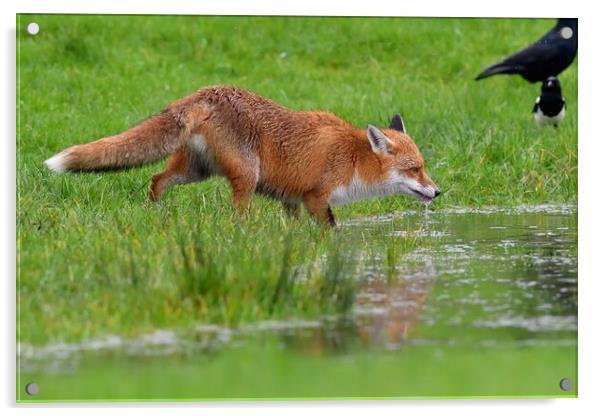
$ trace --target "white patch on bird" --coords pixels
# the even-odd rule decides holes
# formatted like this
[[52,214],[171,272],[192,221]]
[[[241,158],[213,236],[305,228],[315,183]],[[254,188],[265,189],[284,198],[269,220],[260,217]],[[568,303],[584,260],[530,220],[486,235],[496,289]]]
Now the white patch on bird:
[[61,173],[65,172],[67,169],[65,162],[66,150],[59,153],[48,159],[44,163],[47,168],[54,172]]
[[538,126],[543,127],[549,125],[558,125],[562,121],[565,116],[565,107],[563,107],[561,111],[555,116],[550,117],[544,114],[538,106],[536,113],[535,111],[534,116],[536,122]]
[[560,31],[561,38],[568,39],[572,38],[573,34],[573,30],[569,27],[563,27]]
[[329,200],[329,204],[334,205],[343,205],[355,201],[375,197],[379,197],[397,194],[406,194],[424,200],[434,198],[436,190],[432,187],[424,187],[417,181],[394,170],[393,169],[385,180],[375,182],[368,184],[361,179],[356,171],[348,184],[337,187],[330,196]]

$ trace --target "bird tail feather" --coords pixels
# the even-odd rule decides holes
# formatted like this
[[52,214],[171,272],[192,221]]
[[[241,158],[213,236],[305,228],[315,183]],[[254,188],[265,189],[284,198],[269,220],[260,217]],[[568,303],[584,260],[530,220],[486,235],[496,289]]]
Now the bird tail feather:
[[503,64],[495,64],[482,71],[475,79],[476,81],[498,74],[514,74],[519,73],[518,69],[514,66]]

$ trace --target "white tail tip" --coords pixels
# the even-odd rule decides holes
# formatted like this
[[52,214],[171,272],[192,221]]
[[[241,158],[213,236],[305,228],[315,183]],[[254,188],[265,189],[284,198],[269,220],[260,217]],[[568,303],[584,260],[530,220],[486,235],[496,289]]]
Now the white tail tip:
[[63,151],[46,160],[44,163],[49,170],[59,173],[67,172],[67,168],[65,164],[65,159],[66,153]]

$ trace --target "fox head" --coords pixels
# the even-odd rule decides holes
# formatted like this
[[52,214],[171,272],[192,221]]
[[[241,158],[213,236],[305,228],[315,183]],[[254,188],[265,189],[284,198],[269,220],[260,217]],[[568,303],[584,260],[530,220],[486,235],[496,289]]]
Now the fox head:
[[368,140],[373,151],[380,161],[378,185],[387,187],[389,192],[406,194],[417,198],[424,202],[430,202],[440,194],[440,190],[427,174],[424,159],[416,145],[409,135],[407,135],[404,123],[400,115],[396,114],[392,119],[388,129],[379,129],[369,124],[366,131]]

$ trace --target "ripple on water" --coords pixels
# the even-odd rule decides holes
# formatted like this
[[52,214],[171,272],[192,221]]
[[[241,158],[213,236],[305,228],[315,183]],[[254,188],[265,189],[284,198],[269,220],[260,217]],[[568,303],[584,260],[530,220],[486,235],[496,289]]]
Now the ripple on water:
[[577,330],[577,318],[572,316],[562,316],[544,315],[530,318],[519,316],[505,315],[493,320],[482,320],[476,321],[472,324],[477,327],[492,328],[503,328],[508,327],[525,329],[533,332],[542,331],[573,331]]
[[[553,337],[540,340],[541,333],[549,331],[577,331],[575,294],[577,287],[576,228],[574,216],[563,222],[563,217],[576,214],[576,205],[544,205],[507,208],[491,207],[475,209],[456,208],[431,211],[429,221],[430,227],[424,227],[422,212],[414,211],[346,221],[342,227],[375,228],[374,244],[384,244],[383,237],[423,238],[434,243],[419,245],[407,252],[396,266],[394,279],[387,279],[383,268],[386,261],[383,255],[360,254],[361,262],[370,265],[358,270],[358,290],[353,308],[342,325],[340,316],[321,317],[315,320],[292,319],[263,321],[232,328],[216,325],[201,324],[191,331],[159,330],[131,339],[114,335],[75,343],[57,343],[41,346],[21,343],[18,350],[20,370],[26,372],[41,368],[55,372],[72,371],[86,354],[113,352],[135,356],[155,356],[186,354],[211,351],[261,336],[318,337],[325,333],[371,345],[377,344],[387,349],[396,349],[408,343],[419,345],[451,345],[472,342],[485,347],[505,342],[528,345],[555,342],[576,342]],[[500,330],[518,328],[539,333],[530,338],[496,340],[463,338],[462,333],[473,328],[486,328]],[[429,326],[429,338],[412,339],[413,329],[420,325]],[[438,324],[458,326],[457,334],[441,336],[436,328]],[[416,217],[403,225],[404,229],[391,231],[391,225],[398,217]],[[538,220],[536,213],[554,214]],[[478,331],[487,333],[488,338],[496,331]],[[494,214],[508,216],[498,218]]]
[[[524,214],[534,214],[538,213],[564,215],[569,215],[577,212],[577,204],[539,204],[537,205],[522,205],[510,207],[489,206],[476,208],[464,207],[457,207],[437,209],[436,207],[429,207],[429,216],[436,220],[437,217],[455,215],[477,214],[482,215],[507,214],[511,215]],[[341,222],[341,226],[352,226],[388,223],[397,218],[418,216],[424,212],[413,210],[405,210],[399,212],[388,214],[356,218]],[[537,225],[531,225],[530,228],[537,228]]]

